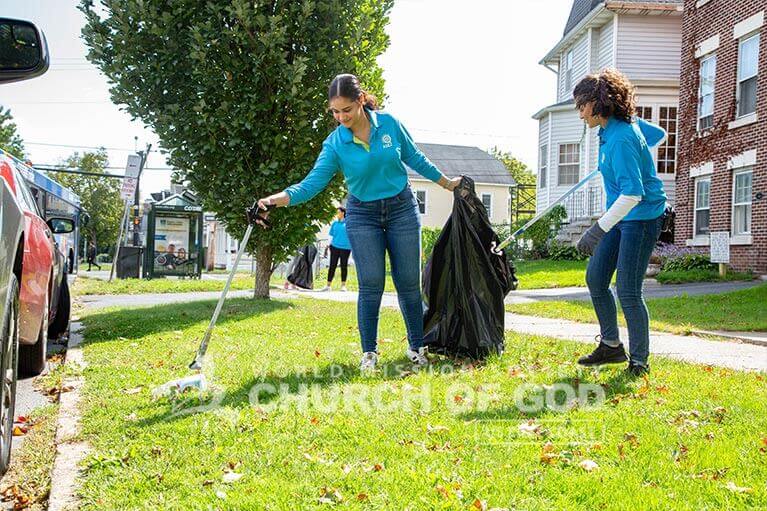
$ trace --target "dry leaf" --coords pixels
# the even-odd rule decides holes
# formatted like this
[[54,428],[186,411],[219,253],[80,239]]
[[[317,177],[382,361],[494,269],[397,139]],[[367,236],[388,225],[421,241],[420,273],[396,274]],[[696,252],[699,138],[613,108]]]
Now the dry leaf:
[[356,497],[357,500],[360,501],[360,502],[369,500],[369,498],[367,494],[363,493],[359,493]]
[[541,429],[541,425],[535,423],[533,419],[523,423],[518,426],[519,431],[524,434],[529,435],[538,435]]
[[312,417],[310,421],[311,424],[314,425],[318,425],[319,423],[319,419],[315,418],[317,417]]
[[314,356],[317,358],[319,358],[321,355],[320,351],[316,350],[314,352]]
[[138,386],[130,389],[124,390],[124,394],[128,395],[132,395],[137,394],[141,392],[143,388],[142,386]]
[[463,403],[464,401],[464,397],[459,395],[455,395],[453,398],[454,402],[457,404]]
[[338,490],[334,488],[322,487],[320,491],[319,503],[324,504],[334,504],[339,503],[343,501],[343,497]]
[[588,472],[591,472],[599,468],[598,464],[592,460],[587,459],[583,459],[579,464],[579,466],[583,469]]
[[481,511],[487,511],[487,505],[486,501],[483,501],[477,498],[473,502],[471,507],[474,509]]

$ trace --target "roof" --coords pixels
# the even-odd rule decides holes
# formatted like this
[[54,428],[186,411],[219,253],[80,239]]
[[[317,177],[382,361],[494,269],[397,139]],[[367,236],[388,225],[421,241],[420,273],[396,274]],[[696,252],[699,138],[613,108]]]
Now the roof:
[[612,7],[629,8],[635,7],[640,8],[650,5],[666,4],[670,6],[683,6],[683,0],[622,0],[618,1],[590,0],[574,0],[568,20],[563,33],[563,38],[584,19],[588,13],[601,4],[613,4]]
[[[417,145],[427,158],[431,161],[448,177],[456,177],[460,175],[465,175],[472,178],[476,183],[512,186],[517,184],[503,163],[492,155],[476,147],[452,145],[417,143]],[[409,177],[417,179],[425,179],[425,178],[407,166]]]
[[544,114],[553,111],[562,111],[572,109],[574,109],[575,105],[573,97],[568,99],[564,101],[547,106],[543,108],[537,112],[531,117],[534,119],[538,119],[542,118]]

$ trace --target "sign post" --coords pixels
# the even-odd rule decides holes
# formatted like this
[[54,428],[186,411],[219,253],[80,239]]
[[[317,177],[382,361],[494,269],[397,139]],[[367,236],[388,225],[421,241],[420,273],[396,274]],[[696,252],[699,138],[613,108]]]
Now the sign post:
[[727,265],[730,261],[730,233],[726,231],[722,232],[710,232],[710,259],[712,263],[719,263],[719,274],[723,277],[726,275]]

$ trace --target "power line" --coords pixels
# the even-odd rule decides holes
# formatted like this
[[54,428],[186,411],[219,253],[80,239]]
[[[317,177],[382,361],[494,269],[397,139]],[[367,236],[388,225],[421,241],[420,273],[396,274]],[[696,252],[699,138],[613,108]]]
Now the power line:
[[25,140],[24,145],[36,145],[40,146],[61,147],[71,148],[90,149],[96,149],[94,150],[102,149],[118,151],[124,151],[135,152],[135,149],[124,148],[120,148],[101,146],[70,145],[66,144],[43,143],[35,142],[26,142]]

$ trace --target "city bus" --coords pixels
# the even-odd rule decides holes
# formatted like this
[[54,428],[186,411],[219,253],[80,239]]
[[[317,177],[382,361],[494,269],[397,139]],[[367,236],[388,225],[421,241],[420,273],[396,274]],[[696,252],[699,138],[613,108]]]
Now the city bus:
[[0,149],[0,153],[10,158],[14,163],[21,176],[25,179],[45,220],[52,217],[69,218],[73,220],[75,228],[70,234],[54,234],[59,249],[66,259],[68,273],[76,273],[78,269],[80,242],[80,227],[87,222],[87,213],[82,209],[80,198],[73,192],[52,179],[43,171],[36,169],[20,160],[9,153]]

